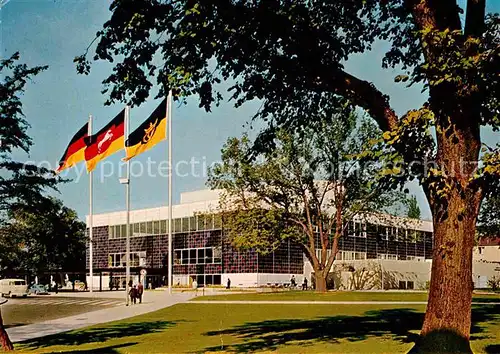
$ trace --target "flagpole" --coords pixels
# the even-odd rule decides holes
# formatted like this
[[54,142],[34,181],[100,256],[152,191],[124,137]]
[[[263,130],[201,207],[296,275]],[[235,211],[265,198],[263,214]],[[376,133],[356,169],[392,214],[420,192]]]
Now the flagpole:
[[[89,265],[90,281],[90,285],[89,289],[91,294],[93,291],[93,173],[91,170],[89,173],[89,254]],[[92,115],[89,115],[88,134],[90,138],[92,135]]]
[[[129,297],[128,295],[130,290],[129,286],[130,278],[130,160],[127,160],[126,165],[126,305],[129,306]],[[125,114],[125,136],[128,138],[130,131],[130,107],[126,105]]]
[[173,172],[172,159],[172,92],[170,89],[168,96],[167,103],[168,129],[168,162],[169,168],[168,191],[168,213],[169,211],[168,220],[168,288],[169,294],[172,294],[172,285],[173,279],[172,272],[173,260],[172,254],[173,250],[172,243],[172,190],[172,176]]

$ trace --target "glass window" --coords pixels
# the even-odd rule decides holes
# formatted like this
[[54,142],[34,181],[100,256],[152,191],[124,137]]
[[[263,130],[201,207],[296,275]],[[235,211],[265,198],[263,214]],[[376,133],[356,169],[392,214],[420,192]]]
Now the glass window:
[[189,264],[189,254],[188,250],[182,250],[182,264]]
[[205,262],[203,263],[208,264],[213,263],[213,252],[212,248],[209,248],[205,249]]
[[214,217],[214,229],[218,229],[222,228],[222,215],[220,214],[215,214]]
[[196,231],[196,227],[197,227],[196,223],[196,219],[195,216],[189,218],[189,231]]
[[414,289],[414,282],[412,281],[407,281],[406,286],[407,289]]
[[213,281],[213,275],[206,275],[205,278],[205,283],[206,285],[210,285],[214,284]]
[[159,230],[159,234],[167,234],[168,232],[168,221],[166,220],[160,220]]
[[157,221],[153,221],[152,224],[153,222],[152,229],[152,233],[155,235],[159,235],[160,233],[160,222],[159,220]]
[[109,239],[113,239],[114,237],[114,230],[113,226],[109,226],[108,229],[108,235]]
[[132,224],[132,226],[133,230],[132,235],[136,236],[140,235],[140,225],[139,223],[136,223]]
[[189,251],[189,264],[196,264],[197,257],[196,253],[196,249],[192,249],[190,250]]
[[185,217],[183,218],[182,219],[182,231],[185,232],[190,230],[189,227],[189,217]]
[[205,249],[198,249],[197,252],[197,264],[204,264],[205,262]]
[[182,264],[182,251],[180,250],[175,250],[174,253],[174,264]]
[[366,226],[366,230],[368,234],[376,234],[378,231],[378,225],[369,223]]
[[121,225],[120,228],[121,229],[120,232],[120,238],[125,238],[126,236],[126,225]]
[[173,232],[182,232],[182,218],[176,218],[178,219],[174,219]]
[[213,250],[213,258],[214,258],[213,262],[216,263],[221,263],[222,257],[222,251],[221,247],[214,247]]
[[203,215],[197,215],[196,217],[197,229],[195,230],[200,231],[206,230],[205,229],[205,216]]
[[220,285],[221,285],[221,275],[213,275],[213,284]]

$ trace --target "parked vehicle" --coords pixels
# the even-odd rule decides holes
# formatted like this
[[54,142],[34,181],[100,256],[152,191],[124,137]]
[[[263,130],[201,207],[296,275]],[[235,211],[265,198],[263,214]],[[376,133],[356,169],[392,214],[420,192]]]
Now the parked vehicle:
[[46,286],[44,286],[40,284],[33,284],[28,288],[28,292],[29,294],[40,295],[48,295],[49,293],[47,290]]
[[17,297],[27,297],[28,293],[28,287],[25,280],[21,279],[0,279],[0,293],[2,297],[8,296],[12,297],[16,296]]

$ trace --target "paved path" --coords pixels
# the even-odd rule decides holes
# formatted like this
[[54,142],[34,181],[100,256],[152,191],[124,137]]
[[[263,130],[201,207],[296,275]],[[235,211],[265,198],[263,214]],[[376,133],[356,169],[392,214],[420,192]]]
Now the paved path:
[[[426,305],[428,301],[232,301],[212,300],[214,301],[206,300],[202,300],[198,301],[191,301],[187,303],[194,304],[198,303],[201,304],[264,304],[295,305],[299,304],[308,305],[330,305],[334,304],[343,305],[408,305]],[[500,305],[500,302],[473,302],[472,305]]]
[[[192,298],[194,294],[187,293],[183,294],[175,294],[170,295],[165,291],[153,291],[151,292],[146,292],[143,303],[130,306],[121,305],[110,308],[58,319],[41,322],[24,326],[14,327],[7,329],[9,335],[12,342],[19,342],[33,339],[45,336],[52,335],[103,323],[120,320],[162,309],[176,304],[185,302]],[[77,294],[76,297],[83,297],[90,298],[94,301],[110,301],[104,299],[110,296],[111,292],[104,293],[95,293],[88,295]],[[118,291],[115,296],[118,298],[120,294]],[[69,294],[60,294],[67,297]],[[120,295],[124,296],[123,291]]]

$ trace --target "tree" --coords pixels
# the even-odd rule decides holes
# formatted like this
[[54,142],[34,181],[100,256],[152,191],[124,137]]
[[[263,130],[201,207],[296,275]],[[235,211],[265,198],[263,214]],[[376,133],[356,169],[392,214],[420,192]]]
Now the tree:
[[478,221],[478,232],[480,237],[496,237],[500,236],[500,195],[493,195],[489,197],[484,199],[481,208]]
[[291,134],[281,130],[275,140],[275,149],[255,156],[252,152],[252,144],[247,136],[229,139],[222,150],[222,161],[211,170],[208,185],[214,189],[224,189],[220,206],[224,220],[224,229],[236,248],[253,249],[261,253],[267,253],[288,239],[299,245],[310,262],[314,271],[316,290],[321,293],[327,290],[326,280],[338,252],[339,238],[346,233],[362,236],[366,229],[361,229],[361,222],[371,213],[389,209],[400,197],[399,193],[394,192],[384,180],[376,177],[381,166],[353,157],[365,151],[371,140],[378,138],[376,126],[364,118],[357,127],[355,114],[350,113],[346,120],[334,119],[303,130],[300,134]]
[[[8,211],[20,208],[38,208],[46,202],[47,198],[43,193],[48,189],[55,189],[57,183],[61,181],[49,170],[32,165],[13,160],[11,155],[16,150],[21,150],[28,153],[32,142],[27,133],[29,125],[23,114],[20,97],[24,92],[26,82],[47,68],[41,66],[30,68],[26,65],[18,63],[20,53],[16,53],[9,58],[0,61],[1,80],[0,85],[0,225],[4,225],[8,219]],[[5,350],[13,350],[12,345],[3,326],[3,322],[0,317],[0,342]],[[4,240],[6,236],[2,233],[0,237],[4,241],[0,247],[0,251],[5,252],[10,256],[16,247],[12,239]],[[4,253],[0,258],[3,262]]]
[[[170,2],[158,0],[115,0],[111,6],[112,16],[97,34],[94,60],[117,61],[110,76],[104,80],[104,92],[108,94],[108,103],[120,100],[139,105],[147,98],[156,78],[162,96],[172,87],[177,97],[199,95],[200,106],[208,110],[223,99],[221,81],[229,82],[230,97],[238,106],[253,99],[262,100],[262,106],[255,116],[268,120],[270,129],[257,147],[271,143],[272,129],[284,127],[297,129],[316,120],[320,114],[346,102],[365,110],[381,129],[388,154],[383,158],[397,165],[394,184],[417,178],[425,193],[433,216],[435,254],[433,258],[429,298],[418,349],[431,348],[439,337],[453,338],[450,342],[435,344],[441,350],[470,350],[469,340],[471,321],[472,281],[472,253],[477,217],[483,196],[498,188],[500,146],[488,147],[481,158],[484,163],[479,169],[482,126],[499,127],[499,32],[500,14],[486,12],[486,0],[467,0],[466,12],[453,0],[400,0],[298,1],[190,0]],[[389,47],[381,66],[401,72],[394,79],[403,91],[407,85],[422,85],[429,98],[423,105],[398,116],[384,93],[373,84],[346,72],[344,64],[353,54],[366,53],[377,40],[387,41]],[[89,73],[90,65],[85,53],[75,59],[79,72]]]
[[413,195],[411,197],[407,199],[408,210],[407,214],[408,218],[416,219],[420,219],[421,215],[421,211],[418,204],[416,197]]
[[0,270],[9,274],[25,273],[35,275],[40,273],[60,270],[73,271],[85,270],[85,253],[86,245],[85,224],[78,219],[75,211],[63,205],[61,201],[51,197],[44,205],[42,209],[37,211],[21,209],[13,210],[9,213],[11,217],[9,223],[2,230],[2,237],[10,241],[12,257],[4,267],[0,262]]

